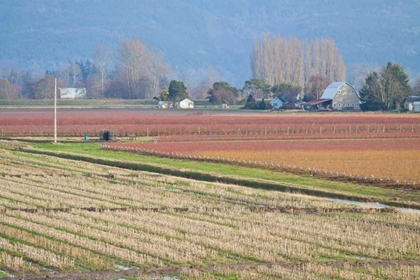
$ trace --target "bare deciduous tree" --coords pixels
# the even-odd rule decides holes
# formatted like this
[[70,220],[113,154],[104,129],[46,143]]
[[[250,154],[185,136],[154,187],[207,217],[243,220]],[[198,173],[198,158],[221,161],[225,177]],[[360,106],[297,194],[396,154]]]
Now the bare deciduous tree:
[[164,56],[163,52],[160,50],[155,50],[150,58],[149,63],[148,61],[147,68],[149,73],[148,74],[151,84],[150,86],[151,92],[147,94],[146,98],[150,98],[153,96],[158,96],[161,88],[162,80],[164,80],[167,74],[170,72],[169,67],[163,60]]
[[414,96],[420,96],[420,76],[415,80],[414,84],[411,89],[411,94]]
[[144,85],[142,83],[148,72],[147,67],[150,61],[152,55],[149,51],[144,43],[139,39],[130,39],[122,42],[120,46],[119,52],[119,56],[120,62],[118,66],[118,70],[120,74],[122,80],[125,84],[125,93],[120,93],[127,98],[142,98],[146,94],[141,90],[144,90]]
[[16,99],[18,96],[18,91],[17,87],[10,83],[7,79],[3,78],[0,78],[0,99]]
[[97,69],[100,81],[100,95],[102,95],[105,89],[104,86],[105,80],[108,74],[108,69],[111,58],[113,53],[111,47],[103,44],[99,44],[94,46],[92,51],[94,63]]
[[370,73],[374,71],[378,72],[380,71],[380,67],[369,63],[353,63],[355,64],[350,64],[347,76],[349,80],[347,81],[354,86],[357,91],[358,91],[362,88],[366,78],[369,74]]
[[[168,65],[163,62],[163,53],[159,51],[151,52],[140,39],[130,39],[122,42],[119,49],[118,79],[118,83],[124,82],[123,92],[117,94],[124,98],[151,98],[158,95],[161,87],[163,86],[163,82],[167,80],[167,75],[170,71]],[[116,96],[116,93],[107,92],[106,96]],[[117,88],[121,88],[120,83]],[[114,85],[112,88],[116,88]]]
[[309,100],[315,99],[319,99],[325,89],[329,84],[329,83],[325,77],[320,75],[315,75],[311,76],[306,84],[306,93],[310,94],[308,95]]
[[[32,83],[32,88],[31,86],[32,92],[31,97],[34,99],[52,99],[54,98],[55,86],[55,77],[51,75],[46,75],[45,77],[36,82]],[[61,87],[63,86],[60,80],[57,80],[57,88]],[[59,98],[59,91],[57,91],[57,95]]]
[[199,84],[199,85],[191,90],[191,95],[193,98],[200,99],[205,99],[207,96],[208,91],[212,88],[213,84],[218,80],[220,76],[216,69],[215,69],[211,67],[207,70],[207,72],[204,78]]

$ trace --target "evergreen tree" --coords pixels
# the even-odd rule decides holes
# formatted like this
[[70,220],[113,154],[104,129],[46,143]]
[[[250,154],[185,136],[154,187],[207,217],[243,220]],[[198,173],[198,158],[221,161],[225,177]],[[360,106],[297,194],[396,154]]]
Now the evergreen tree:
[[184,84],[184,83],[180,81],[172,80],[170,83],[168,91],[168,100],[175,101],[179,101],[188,97],[187,88]]
[[382,109],[396,109],[400,108],[405,97],[409,96],[410,92],[410,88],[408,82],[408,77],[400,65],[389,62],[381,71],[381,73],[373,72],[368,75],[360,92],[361,99],[366,102],[367,109],[375,110]]
[[271,86],[260,79],[252,79],[246,81],[244,86],[242,89],[242,94],[246,94],[247,96],[251,94],[254,98],[265,98],[269,97],[270,92],[270,88]]
[[264,97],[259,104],[258,107],[258,109],[262,110],[266,110],[267,109],[267,105],[264,99]]
[[240,109],[256,109],[257,107],[256,101],[252,94],[248,94],[245,105]]

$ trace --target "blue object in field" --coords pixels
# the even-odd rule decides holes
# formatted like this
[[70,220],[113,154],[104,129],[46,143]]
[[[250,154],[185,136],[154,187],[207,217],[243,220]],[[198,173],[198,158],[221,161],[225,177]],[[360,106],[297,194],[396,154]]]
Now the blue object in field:
[[89,141],[87,140],[89,139],[87,135],[85,135],[84,138],[85,141]]

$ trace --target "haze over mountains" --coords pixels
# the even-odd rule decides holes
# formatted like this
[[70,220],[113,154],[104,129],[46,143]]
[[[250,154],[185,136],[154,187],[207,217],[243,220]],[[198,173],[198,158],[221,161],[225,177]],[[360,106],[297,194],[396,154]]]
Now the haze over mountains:
[[200,80],[209,67],[216,69],[221,79],[235,86],[242,86],[246,80],[251,78],[250,55],[252,44],[264,34],[271,34],[286,37],[297,37],[301,40],[319,38],[333,38],[341,53],[348,68],[351,64],[364,63],[381,66],[390,61],[399,64],[414,78],[420,71],[420,0],[354,0],[348,1],[326,0],[158,0],[137,1],[133,0],[1,0],[0,5],[0,69],[21,68],[32,71],[52,70],[75,60],[91,59],[92,47],[99,43],[109,44],[117,50],[121,40],[131,38],[140,38],[149,48],[164,50],[166,60],[177,75],[188,68],[194,83]]

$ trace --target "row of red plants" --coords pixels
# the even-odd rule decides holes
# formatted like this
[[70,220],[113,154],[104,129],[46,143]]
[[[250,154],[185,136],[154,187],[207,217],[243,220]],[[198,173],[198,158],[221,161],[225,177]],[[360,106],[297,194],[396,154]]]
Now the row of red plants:
[[[58,123],[62,125],[119,125],[123,124],[140,125],[170,125],[179,124],[201,126],[209,126],[223,124],[230,126],[235,125],[275,125],[279,124],[286,125],[294,125],[298,123],[307,125],[334,124],[338,125],[343,124],[355,125],[368,124],[419,124],[420,115],[412,114],[368,114],[364,113],[344,114],[313,114],[291,115],[282,115],[278,114],[272,115],[266,113],[262,114],[232,114],[228,115],[216,114],[180,114],[176,115],[162,114],[154,114],[131,111],[117,111],[115,112],[95,110],[90,111],[84,110],[77,111],[71,110],[58,113]],[[0,113],[0,126],[15,125],[49,125],[53,123],[53,113],[19,112],[9,112],[5,111]]]
[[[346,134],[358,134],[361,138],[380,133],[382,137],[411,137],[420,134],[420,115],[403,114],[399,115],[394,114],[368,114],[340,115],[336,114],[322,115],[265,115],[261,114],[251,115],[181,115],[143,114],[130,111],[118,113],[103,113],[96,111],[88,113],[84,111],[77,113],[71,111],[60,113],[57,122],[59,136],[98,136],[100,129],[115,130],[119,136],[130,136],[128,135],[159,137],[167,136],[176,137],[180,136],[187,137],[218,136],[229,139],[260,137],[274,138],[280,135],[293,138],[297,135],[321,135],[326,138],[342,137]],[[53,132],[53,115],[44,113],[1,113],[0,128],[3,136],[51,136]]]
[[413,138],[407,139],[347,139],[327,140],[321,139],[309,141],[303,140],[272,140],[265,141],[260,139],[256,141],[207,141],[185,142],[167,142],[157,141],[137,143],[117,142],[106,144],[110,147],[120,147],[137,148],[147,150],[154,150],[167,153],[174,152],[182,154],[191,154],[198,151],[254,151],[275,151],[280,150],[287,151],[294,150],[305,151],[309,150],[324,151],[362,151],[366,150],[373,151],[388,151],[393,150],[397,151],[408,150],[420,151],[420,140]]

